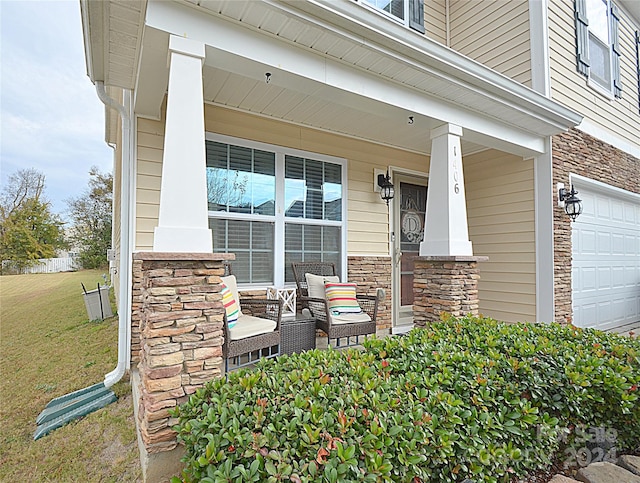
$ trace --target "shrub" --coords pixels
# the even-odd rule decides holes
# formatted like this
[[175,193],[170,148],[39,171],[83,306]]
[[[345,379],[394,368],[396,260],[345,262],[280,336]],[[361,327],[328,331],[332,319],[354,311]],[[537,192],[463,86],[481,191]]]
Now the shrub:
[[488,319],[450,319],[400,337],[367,340],[364,351],[312,351],[261,363],[252,371],[237,371],[224,380],[210,382],[176,410],[178,438],[186,446],[184,477],[173,481],[230,482],[337,482],[366,481],[377,482],[456,482],[468,477],[477,482],[505,481],[549,464],[558,449],[564,426],[579,425],[608,427],[617,430],[619,447],[634,448],[640,445],[640,408],[637,389],[640,384],[640,340],[555,324],[504,324]]

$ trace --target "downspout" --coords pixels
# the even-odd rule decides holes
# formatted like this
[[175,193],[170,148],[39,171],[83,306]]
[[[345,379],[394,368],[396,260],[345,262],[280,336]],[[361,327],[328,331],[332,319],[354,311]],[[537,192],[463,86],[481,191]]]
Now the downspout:
[[[106,92],[103,81],[96,81],[96,93],[105,106],[115,109],[120,115],[122,123],[122,153],[120,221],[121,234],[120,245],[119,274],[120,274],[119,297],[120,306],[118,310],[119,321],[118,326],[118,360],[116,368],[104,376],[104,385],[109,388],[120,380],[129,368],[130,364],[131,327],[130,319],[131,313],[131,274],[132,270],[131,223],[132,217],[131,196],[133,173],[131,134],[131,120],[128,109],[109,96]],[[124,90],[124,105],[130,105],[131,94],[129,90]]]

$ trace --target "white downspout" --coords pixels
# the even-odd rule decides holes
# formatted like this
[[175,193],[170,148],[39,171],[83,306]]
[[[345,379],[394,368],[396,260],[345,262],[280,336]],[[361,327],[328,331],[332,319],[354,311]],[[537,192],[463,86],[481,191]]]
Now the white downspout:
[[119,321],[118,338],[118,360],[116,368],[105,376],[104,381],[105,387],[109,388],[120,380],[129,368],[130,364],[131,326],[130,320],[131,310],[131,283],[132,261],[131,228],[132,214],[131,197],[133,173],[133,156],[131,138],[131,117],[126,106],[130,106],[131,94],[129,90],[124,90],[124,106],[107,95],[103,81],[96,81],[96,91],[99,98],[105,105],[114,109],[119,113],[122,121],[122,153],[120,221],[121,229],[119,272],[120,276],[119,293],[120,306],[118,310]]

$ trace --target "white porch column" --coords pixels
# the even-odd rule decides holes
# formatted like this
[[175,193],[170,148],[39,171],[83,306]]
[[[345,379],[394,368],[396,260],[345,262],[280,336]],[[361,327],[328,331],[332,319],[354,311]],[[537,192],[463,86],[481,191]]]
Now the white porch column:
[[169,46],[169,60],[170,64],[161,187],[159,223],[154,232],[154,252],[212,252],[212,235],[208,224],[204,116],[202,67],[205,56],[205,47],[203,43],[181,37],[171,36]]
[[472,244],[469,240],[465,192],[460,141],[462,134],[462,127],[450,124],[446,124],[431,131],[432,144],[425,221],[424,241],[420,245],[419,256],[473,256]]

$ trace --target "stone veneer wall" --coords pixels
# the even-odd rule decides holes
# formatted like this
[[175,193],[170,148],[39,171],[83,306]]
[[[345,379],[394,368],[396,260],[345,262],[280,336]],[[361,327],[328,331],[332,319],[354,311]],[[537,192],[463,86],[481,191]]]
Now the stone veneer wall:
[[[580,175],[635,193],[640,193],[640,160],[577,129],[572,129],[568,132],[552,137],[553,169],[553,187],[560,181],[568,188],[570,174]],[[555,202],[554,215],[554,271],[555,321],[562,323],[571,323],[573,319],[572,312],[572,287],[571,283],[572,265],[571,223],[569,218]]]
[[384,329],[392,327],[391,312],[391,258],[387,256],[348,256],[348,281],[357,283],[358,287],[358,293],[370,295],[375,295],[378,288],[384,289],[386,293],[385,299],[379,302],[376,324],[378,329]]
[[487,261],[489,257],[452,257],[416,257],[414,268],[414,324],[418,327],[424,327],[430,322],[440,320],[441,313],[449,313],[457,317],[465,315],[478,315],[479,300],[478,293],[478,282],[480,278],[478,262]]
[[143,274],[142,269],[143,261],[134,259],[132,265],[132,295],[131,318],[131,348],[130,346],[131,367],[135,367],[140,362],[141,336],[140,328],[142,308],[142,292]]
[[144,252],[134,254],[134,286],[139,339],[138,365],[140,380],[138,411],[138,427],[143,444],[148,454],[173,450],[177,445],[176,434],[171,428],[176,422],[168,415],[168,410],[183,402],[207,381],[222,375],[223,309],[220,293],[220,276],[224,275],[223,261],[234,257],[227,254],[209,254]]

